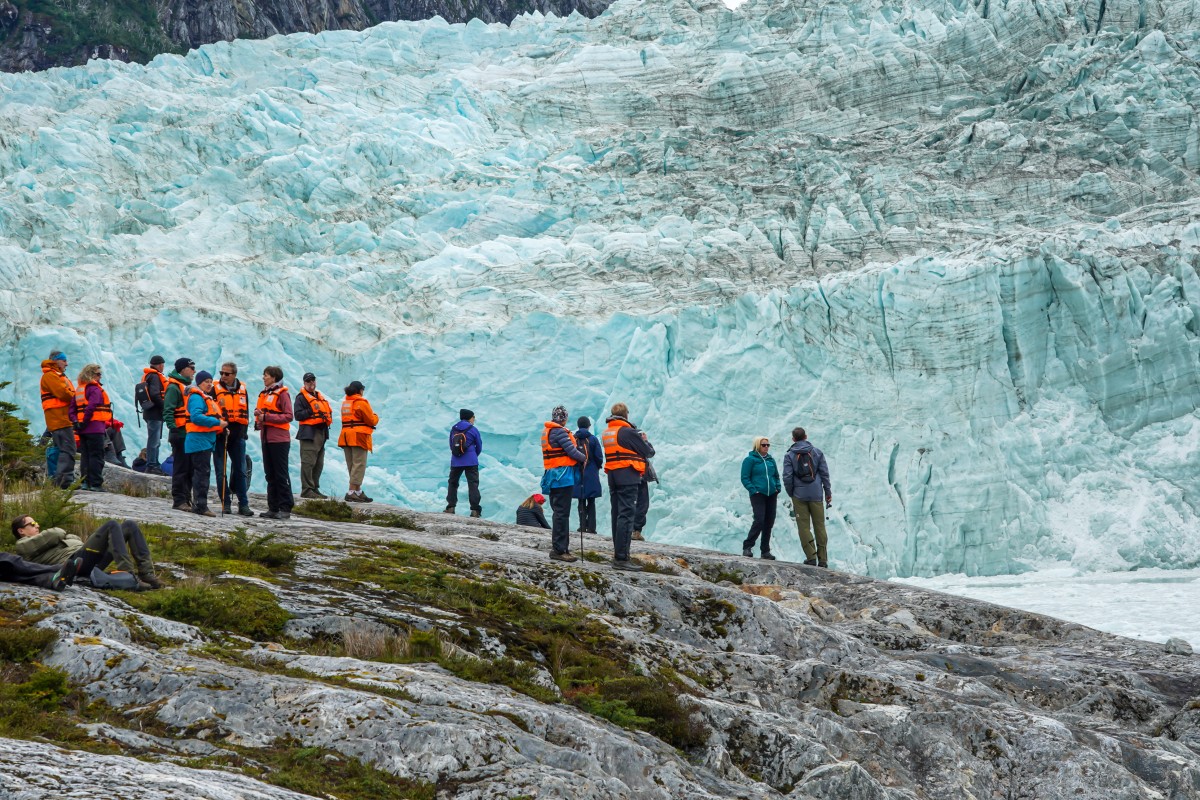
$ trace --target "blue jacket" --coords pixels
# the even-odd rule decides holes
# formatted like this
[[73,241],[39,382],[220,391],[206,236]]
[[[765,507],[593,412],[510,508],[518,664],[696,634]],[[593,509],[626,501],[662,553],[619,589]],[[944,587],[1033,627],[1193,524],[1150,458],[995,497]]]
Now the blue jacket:
[[[192,393],[187,400],[187,407],[190,418],[197,424],[203,426],[214,426],[222,422],[220,418],[206,415],[202,413],[208,409],[203,397]],[[217,432],[187,432],[185,439],[185,453],[193,453],[214,450]]]
[[[448,440],[451,447],[451,467],[463,467],[478,466],[478,458],[483,449],[481,435],[475,426],[467,420],[460,420],[451,429],[448,435]],[[452,448],[454,434],[459,431],[464,432],[467,438],[467,450],[462,456],[455,455]]]
[[[807,439],[799,442],[795,442],[784,456],[783,484],[789,495],[803,501],[819,501],[831,498],[831,491],[829,473],[825,457],[821,451],[813,446]],[[795,476],[795,467],[796,453],[808,452],[813,459],[817,472],[817,479],[805,484]]]
[[776,462],[773,457],[764,456],[752,450],[743,461],[741,469],[741,483],[751,495],[755,494],[774,495],[781,491],[781,483]]
[[587,459],[584,463],[580,477],[574,488],[573,498],[597,498],[603,496],[602,485],[600,475],[604,462],[603,444],[588,428],[580,428],[575,434],[577,445],[587,454]]

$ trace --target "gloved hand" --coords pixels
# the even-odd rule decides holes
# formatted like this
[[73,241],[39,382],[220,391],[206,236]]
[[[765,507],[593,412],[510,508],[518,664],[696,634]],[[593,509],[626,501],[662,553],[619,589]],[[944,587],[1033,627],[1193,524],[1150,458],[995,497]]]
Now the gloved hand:
[[124,426],[126,424],[119,420],[114,418],[109,423],[109,427],[117,429],[119,432]]

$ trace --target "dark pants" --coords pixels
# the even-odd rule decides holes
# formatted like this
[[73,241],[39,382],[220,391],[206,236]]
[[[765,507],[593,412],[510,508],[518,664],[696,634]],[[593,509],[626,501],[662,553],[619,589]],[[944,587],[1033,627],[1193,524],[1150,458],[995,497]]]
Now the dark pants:
[[147,472],[154,468],[161,468],[161,464],[159,454],[163,424],[162,420],[154,420],[146,419],[147,430],[146,461]]
[[192,497],[192,479],[191,454],[184,453],[184,447],[186,432],[183,428],[175,428],[170,431],[169,436],[173,462],[172,471],[172,497],[174,506],[190,505]]
[[644,480],[638,485],[638,492],[636,500],[633,524],[633,530],[640,532],[644,529],[647,523],[647,518],[649,507],[649,495],[648,482]]
[[211,450],[204,450],[191,453],[190,463],[192,475],[191,481],[192,487],[192,511],[201,512],[207,509],[211,472]]
[[105,454],[104,455],[105,461],[128,469],[129,465],[125,461],[123,454],[126,448],[124,441],[123,435],[120,428],[113,427],[106,430]]
[[106,437],[105,432],[98,433],[80,434],[80,450],[81,454],[80,467],[84,485],[90,488],[100,488],[103,483],[104,453]]
[[583,532],[596,533],[596,498],[578,498],[579,530]]
[[747,537],[743,543],[743,549],[752,549],[756,541],[761,533],[761,553],[765,555],[770,553],[770,542],[771,534],[776,517],[778,494],[767,495],[760,493],[753,493],[750,497],[754,518]]
[[565,553],[569,551],[569,529],[573,491],[572,486],[549,489],[549,500],[552,511],[551,527],[552,531],[552,543],[554,550],[560,553]]
[[15,555],[7,553],[0,553],[0,581],[10,582],[47,588],[52,588],[53,583],[52,578],[60,567],[43,565],[27,561]]
[[74,479],[76,448],[73,428],[70,426],[51,431],[51,439],[58,452],[57,460],[54,472],[52,476],[54,483],[63,488],[69,486]]
[[614,557],[619,560],[628,560],[630,552],[630,545],[640,489],[645,487],[645,483],[625,485],[614,484],[610,478],[609,489]]
[[451,466],[449,474],[447,497],[447,508],[453,508],[457,504],[460,476],[466,475],[470,508],[474,511],[481,511],[481,498],[479,490],[479,466],[463,466],[459,467]]
[[127,519],[119,523],[113,520],[107,521],[86,540],[83,550],[76,554],[84,560],[77,574],[85,578],[89,575],[94,567],[106,568],[114,559],[120,570],[143,576],[153,576],[154,568],[148,545],[140,528],[135,522]]
[[218,493],[225,509],[231,508],[231,493],[237,497],[240,506],[248,506],[247,479],[245,467],[246,461],[246,440],[240,436],[218,435],[213,453],[213,461]]
[[288,466],[290,451],[290,441],[278,442],[269,442],[262,440],[264,475],[267,486],[268,511],[273,512],[291,512],[294,502]]

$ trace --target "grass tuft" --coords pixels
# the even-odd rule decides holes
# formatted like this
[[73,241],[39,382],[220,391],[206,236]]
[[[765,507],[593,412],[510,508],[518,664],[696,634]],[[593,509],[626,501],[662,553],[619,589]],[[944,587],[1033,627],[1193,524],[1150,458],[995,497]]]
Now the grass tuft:
[[220,581],[212,583],[199,582],[177,586],[173,589],[139,593],[131,592],[114,593],[142,612],[197,626],[205,630],[230,632],[258,641],[274,640],[280,637],[290,614],[280,606],[274,595],[262,587],[233,582]]

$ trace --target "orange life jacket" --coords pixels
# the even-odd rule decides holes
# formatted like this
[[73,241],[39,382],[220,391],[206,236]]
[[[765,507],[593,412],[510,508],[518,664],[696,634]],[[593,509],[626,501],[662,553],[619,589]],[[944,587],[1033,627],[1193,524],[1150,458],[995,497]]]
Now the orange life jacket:
[[155,374],[159,378],[160,388],[160,399],[166,398],[165,397],[167,385],[165,375],[154,368],[148,367],[143,368],[143,380],[148,386],[150,374]]
[[347,395],[341,405],[341,429],[338,442],[338,447],[362,447],[370,451],[374,448],[372,433],[378,422],[378,418],[367,400],[361,395]]
[[[198,395],[203,398],[206,404],[205,414],[221,420],[222,416],[221,408],[215,400],[196,387],[190,387],[186,398],[190,400],[191,395]],[[203,426],[193,422],[190,413],[185,427],[186,433],[199,433],[218,432],[222,430],[220,424],[209,426]]]
[[300,393],[308,403],[313,415],[299,424],[313,426],[322,425],[329,426],[332,422],[332,413],[331,406],[327,399],[317,391],[315,396],[309,393],[306,389],[302,389]]
[[245,384],[239,381],[236,389],[230,390],[218,381],[214,385],[216,399],[224,419],[231,424],[248,425],[250,417],[248,410],[248,395]]
[[[280,395],[288,390],[286,386],[279,384],[272,388],[261,391],[258,397],[256,409],[274,413],[284,413],[284,409],[280,405]],[[272,427],[290,431],[290,422],[268,422],[264,420],[259,424],[263,427]]]
[[618,431],[624,427],[633,427],[629,422],[618,418],[610,419],[603,436],[603,445],[605,456],[604,471],[608,473],[623,468],[633,468],[640,474],[645,474],[646,464],[645,458],[634,451],[621,446],[618,442]]
[[[72,395],[76,395],[76,390],[70,378],[52,367],[43,366],[43,379],[49,375],[49,380],[61,383]],[[66,408],[70,407],[70,401],[62,399],[51,393],[42,391],[41,396],[41,404],[44,411],[61,408]]]
[[100,388],[102,395],[101,403],[94,408],[91,422],[110,422],[113,418],[112,408],[109,397],[101,384],[97,381],[90,382],[78,388],[75,395],[76,419],[82,422],[88,403],[86,397],[86,386],[94,385]]
[[572,445],[576,444],[574,437],[566,427],[553,421],[545,423],[541,443],[544,469],[549,469],[566,466],[575,466],[578,462],[562,448],[556,447],[550,443],[549,438],[550,431],[555,428],[562,428],[566,433]]
[[174,409],[174,424],[175,428],[185,428],[188,421],[188,415],[186,407],[187,396],[189,387],[181,381],[169,375],[165,376],[164,391],[164,399],[166,392],[166,385],[173,384],[179,388],[180,396],[180,404]]

